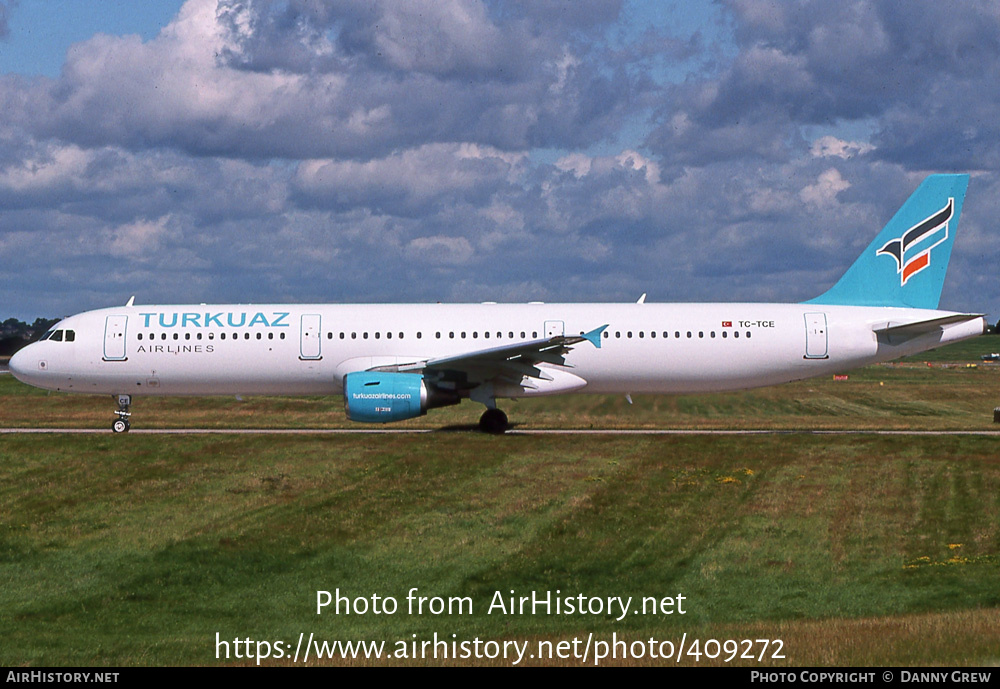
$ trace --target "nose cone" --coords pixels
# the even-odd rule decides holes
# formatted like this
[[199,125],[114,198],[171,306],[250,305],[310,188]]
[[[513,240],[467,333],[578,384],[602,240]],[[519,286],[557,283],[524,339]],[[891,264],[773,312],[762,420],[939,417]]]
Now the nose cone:
[[29,383],[27,377],[31,369],[32,354],[27,351],[33,348],[31,344],[15,352],[9,361],[9,369],[16,379],[22,382]]

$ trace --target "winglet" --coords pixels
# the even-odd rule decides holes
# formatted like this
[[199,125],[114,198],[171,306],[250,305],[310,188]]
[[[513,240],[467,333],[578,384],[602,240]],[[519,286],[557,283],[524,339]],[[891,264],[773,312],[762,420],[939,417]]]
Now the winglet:
[[592,343],[597,348],[601,348],[601,336],[604,330],[608,328],[610,324],[605,324],[605,325],[583,334],[581,336]]
[[133,306],[135,298],[135,296],[134,295],[129,298],[129,299],[125,306],[129,307]]

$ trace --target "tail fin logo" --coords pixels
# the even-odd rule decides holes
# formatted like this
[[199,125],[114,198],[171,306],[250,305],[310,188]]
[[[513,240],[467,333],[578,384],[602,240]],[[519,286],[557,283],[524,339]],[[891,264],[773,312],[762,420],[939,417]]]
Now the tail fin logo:
[[930,266],[930,251],[948,239],[948,224],[954,213],[954,198],[949,198],[945,207],[910,228],[900,237],[892,240],[876,251],[877,255],[886,254],[892,256],[897,261],[897,272],[900,276],[901,286],[906,284],[909,278]]

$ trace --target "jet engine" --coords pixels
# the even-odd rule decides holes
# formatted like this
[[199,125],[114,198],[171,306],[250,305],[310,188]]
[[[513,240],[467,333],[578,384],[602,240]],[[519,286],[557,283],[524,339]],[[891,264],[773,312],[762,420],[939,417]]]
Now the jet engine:
[[421,374],[367,371],[348,373],[344,378],[344,388],[345,407],[348,418],[353,421],[372,423],[382,423],[398,421],[424,415],[430,409],[459,403],[461,397],[456,393],[429,386]]

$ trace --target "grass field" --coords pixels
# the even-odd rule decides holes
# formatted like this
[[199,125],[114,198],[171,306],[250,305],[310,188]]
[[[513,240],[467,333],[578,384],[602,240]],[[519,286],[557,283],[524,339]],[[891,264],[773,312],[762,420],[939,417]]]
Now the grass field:
[[[223,639],[283,640],[294,645],[300,633],[327,640],[423,641],[432,637],[528,642],[586,639],[669,640],[782,639],[784,659],[764,658],[767,665],[1000,665],[1000,439],[988,436],[820,436],[796,433],[755,436],[493,436],[456,432],[401,436],[3,435],[0,447],[0,665],[216,665],[216,632]],[[819,380],[739,394],[668,398],[566,397],[507,406],[518,427],[749,428],[863,428],[993,430],[992,409],[1000,403],[1000,368],[963,366],[997,346],[967,343],[911,361],[852,372],[848,381]],[[345,425],[339,399],[138,400],[134,427],[332,427]],[[108,426],[112,400],[44,393],[0,375],[0,426]],[[686,614],[508,615],[487,611],[494,596],[558,590],[564,596],[658,598],[683,594]],[[338,590],[350,597],[393,596],[402,608],[394,615],[315,613],[316,590]],[[423,596],[472,600],[472,614],[406,614],[406,595],[415,586]],[[474,404],[408,422],[423,428],[463,429],[479,417]],[[579,659],[535,660],[525,664],[580,664]],[[687,655],[680,664],[725,664]],[[661,664],[647,657],[623,664]],[[338,659],[333,664],[386,664]]]

